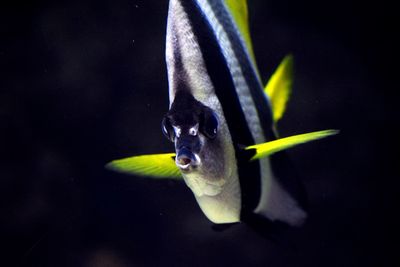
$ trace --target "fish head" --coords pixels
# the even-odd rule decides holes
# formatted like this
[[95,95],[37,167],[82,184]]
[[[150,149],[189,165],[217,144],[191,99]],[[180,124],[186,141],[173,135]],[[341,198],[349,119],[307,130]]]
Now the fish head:
[[199,101],[190,94],[178,91],[175,95],[170,109],[163,119],[162,124],[162,129],[164,134],[170,141],[174,142],[176,153],[175,162],[179,169],[186,184],[192,191],[200,207],[206,216],[214,223],[227,223],[238,222],[240,219],[241,202],[239,181],[236,175],[236,161],[234,157],[234,151],[230,137],[227,133],[227,128],[222,112],[217,108],[212,108],[213,103],[210,101]]
[[207,160],[210,154],[215,154],[214,152],[217,142],[216,140],[218,133],[219,120],[217,114],[210,108],[195,99],[189,94],[178,94],[169,111],[164,117],[162,123],[162,129],[165,136],[175,144],[176,156],[176,164],[183,173],[197,172],[204,173]]

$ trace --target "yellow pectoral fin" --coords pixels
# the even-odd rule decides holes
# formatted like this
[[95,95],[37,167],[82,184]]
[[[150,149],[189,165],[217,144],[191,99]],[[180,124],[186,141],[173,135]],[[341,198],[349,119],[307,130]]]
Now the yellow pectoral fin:
[[107,164],[106,168],[116,171],[124,173],[142,176],[146,176],[156,178],[165,178],[178,179],[182,178],[179,168],[176,166],[174,158],[176,153],[167,153],[165,154],[158,154],[142,155],[130,157],[122,159],[114,160]]
[[246,150],[255,149],[257,153],[250,159],[251,161],[255,160],[271,155],[275,153],[292,147],[297,145],[315,140],[321,139],[336,134],[340,131],[336,130],[324,130],[320,131],[291,136],[260,144],[250,146],[245,148]]
[[275,123],[282,117],[285,111],[287,102],[290,96],[292,90],[293,76],[293,59],[292,55],[287,55],[283,60],[271,77],[266,85],[264,90],[268,97],[270,101],[273,114],[273,118]]

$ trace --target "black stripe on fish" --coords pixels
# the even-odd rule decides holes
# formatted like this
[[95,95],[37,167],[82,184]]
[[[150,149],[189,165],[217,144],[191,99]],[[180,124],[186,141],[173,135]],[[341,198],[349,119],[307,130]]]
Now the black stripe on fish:
[[212,1],[208,0],[208,2],[215,14],[218,21],[222,26],[228,37],[229,41],[232,45],[233,51],[237,58],[244,77],[248,85],[250,93],[254,102],[266,140],[269,141],[276,139],[272,130],[273,122],[272,113],[270,106],[255,72],[252,66],[251,60],[239,36],[235,27],[232,23],[231,17],[227,11],[222,1]]
[[[259,82],[256,74],[251,66],[251,61],[240,39],[229,15],[222,2],[223,1],[213,1],[207,0],[213,11],[215,12],[216,18],[227,34],[230,43],[235,44],[232,48],[239,62],[239,64],[250,90],[251,95],[256,107],[259,117],[261,126],[264,132],[265,137],[267,141],[275,140],[276,137],[273,131],[273,124],[272,111]],[[303,208],[307,207],[307,202],[305,190],[297,172],[291,163],[285,152],[279,152],[269,157],[270,159],[272,172],[281,185],[296,199]]]
[[238,170],[240,182],[242,198],[242,211],[252,211],[258,204],[260,197],[260,167],[258,161],[249,162],[247,157],[243,157],[243,151],[237,144],[246,145],[255,144],[241,107],[228,66],[212,29],[202,12],[194,1],[180,1],[189,18],[190,23],[197,39],[204,59],[206,68],[215,89],[215,92],[221,104],[229,129],[235,149],[235,153],[238,164]]

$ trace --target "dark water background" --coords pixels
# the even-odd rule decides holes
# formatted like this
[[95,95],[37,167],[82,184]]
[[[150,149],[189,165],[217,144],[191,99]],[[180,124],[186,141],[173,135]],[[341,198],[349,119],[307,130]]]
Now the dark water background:
[[69,1],[1,2],[0,14],[0,266],[329,266],[390,266],[394,251],[394,215],[398,210],[394,204],[398,183],[398,172],[393,171],[398,163],[396,145],[397,132],[390,129],[399,123],[394,108],[394,72],[387,63],[395,53],[388,38],[395,33],[385,26],[391,18],[384,4],[348,1],[290,1],[250,1],[251,28],[256,56],[262,77],[265,82],[285,54],[292,52],[295,58],[296,72],[293,95],[285,115],[279,125],[282,136],[329,128],[341,129],[339,136],[292,149],[288,153],[301,174],[309,196],[311,215],[305,227],[285,231],[277,242],[262,238],[244,225],[239,225],[222,232],[215,232],[184,184],[173,181],[159,181],[122,175],[104,170],[103,165],[110,160],[136,154],[172,151],[172,146],[163,137],[160,130],[160,120],[168,106],[164,42],[168,2],[164,0]]

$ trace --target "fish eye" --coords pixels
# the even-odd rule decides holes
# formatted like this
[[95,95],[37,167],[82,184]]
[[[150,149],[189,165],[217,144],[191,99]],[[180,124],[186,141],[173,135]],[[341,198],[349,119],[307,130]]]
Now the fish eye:
[[181,128],[177,126],[172,126],[176,137],[179,138],[181,136],[181,132],[182,132]]
[[174,142],[175,138],[175,132],[171,123],[168,117],[164,117],[162,121],[162,131],[165,137],[172,142]]
[[218,129],[218,119],[215,113],[213,112],[206,112],[204,115],[204,119],[202,127],[202,132],[206,137],[210,139],[214,139],[216,137]]
[[189,135],[193,136],[197,136],[199,127],[199,126],[198,122],[197,124],[189,129]]

